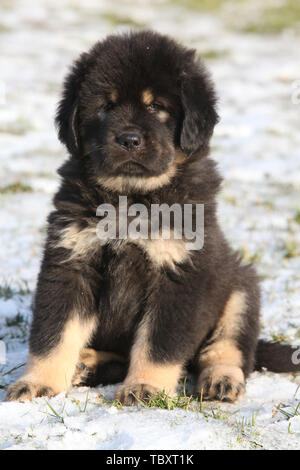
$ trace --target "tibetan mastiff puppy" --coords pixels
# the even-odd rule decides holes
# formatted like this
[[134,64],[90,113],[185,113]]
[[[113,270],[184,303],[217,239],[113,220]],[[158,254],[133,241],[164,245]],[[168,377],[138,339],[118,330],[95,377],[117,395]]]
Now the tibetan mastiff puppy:
[[[195,391],[206,399],[234,401],[243,393],[246,379],[253,370],[264,367],[276,372],[300,370],[291,360],[293,349],[289,346],[258,341],[260,301],[258,279],[252,266],[243,264],[230,247],[219,226],[216,215],[216,197],[222,181],[215,164],[209,157],[209,142],[218,119],[214,86],[205,67],[192,50],[185,48],[166,36],[148,31],[109,36],[78,58],[66,79],[56,118],[59,138],[68,149],[70,159],[60,168],[61,186],[54,198],[55,209],[48,218],[48,234],[35,297],[28,364],[22,377],[8,388],[7,399],[22,401],[45,395],[55,395],[75,385],[94,385],[122,382],[114,397],[126,406],[147,399],[161,391],[174,394],[180,379],[189,367],[197,376]],[[120,236],[120,196],[126,197],[127,206],[160,207],[192,207],[190,214],[195,218],[197,205],[204,205],[204,244],[199,249],[188,249],[186,237],[177,237],[175,217],[169,216],[169,237],[164,236],[165,217],[161,217],[154,237]],[[117,232],[115,239],[98,234],[97,227],[102,217],[96,210],[103,205],[115,208]]]

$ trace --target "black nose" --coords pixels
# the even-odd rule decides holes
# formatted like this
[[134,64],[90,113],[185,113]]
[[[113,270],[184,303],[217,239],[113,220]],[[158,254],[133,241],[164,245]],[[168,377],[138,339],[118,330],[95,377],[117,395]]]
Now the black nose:
[[133,132],[127,132],[129,133],[124,133],[119,136],[118,136],[117,140],[118,144],[127,150],[132,150],[137,149],[141,146],[142,142],[142,137],[139,133]]

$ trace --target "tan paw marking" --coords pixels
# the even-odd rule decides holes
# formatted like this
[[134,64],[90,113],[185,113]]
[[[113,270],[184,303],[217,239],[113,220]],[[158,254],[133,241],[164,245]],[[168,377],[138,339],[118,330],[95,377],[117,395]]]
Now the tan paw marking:
[[233,402],[239,398],[243,394],[245,387],[244,375],[242,371],[239,367],[226,365],[215,365],[204,369],[200,374],[196,388],[197,395],[202,395],[203,399],[210,400],[216,400],[226,402]]
[[16,401],[23,402],[37,397],[46,396],[50,397],[56,395],[50,387],[39,384],[32,383],[25,381],[20,380],[10,385],[7,391],[6,398],[7,401]]
[[133,384],[131,385],[124,385],[120,386],[115,395],[115,399],[121,403],[126,406],[138,405],[142,401],[146,403],[150,401],[150,399],[160,391],[159,389],[148,384]]

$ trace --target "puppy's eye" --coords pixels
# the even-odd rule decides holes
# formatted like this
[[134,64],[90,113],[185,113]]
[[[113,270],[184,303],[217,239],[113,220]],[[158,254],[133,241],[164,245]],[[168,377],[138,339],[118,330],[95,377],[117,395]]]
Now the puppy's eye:
[[151,113],[155,113],[161,110],[164,110],[165,109],[164,106],[159,103],[154,102],[147,106],[147,110]]
[[104,119],[105,117],[105,113],[111,110],[115,107],[115,104],[111,102],[106,103],[108,104],[103,104],[99,107],[97,112],[98,116],[100,119]]
[[111,102],[108,102],[104,107],[104,111],[108,111],[114,108],[115,104]]

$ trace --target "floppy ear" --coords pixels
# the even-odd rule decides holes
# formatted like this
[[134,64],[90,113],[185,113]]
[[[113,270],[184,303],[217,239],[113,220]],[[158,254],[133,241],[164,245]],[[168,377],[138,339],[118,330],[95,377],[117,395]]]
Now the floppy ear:
[[82,83],[87,66],[88,58],[88,54],[84,52],[75,63],[64,81],[62,98],[58,105],[55,121],[56,126],[58,130],[58,136],[61,142],[66,145],[67,148],[72,155],[79,155],[80,151],[80,142],[78,128],[78,102],[80,85]]
[[216,97],[213,85],[205,70],[200,70],[191,76],[185,75],[181,84],[181,96],[184,115],[183,123],[181,133],[180,142],[182,150],[189,156],[196,151],[207,145],[210,138],[213,132],[214,127],[218,121],[218,115],[216,111]]

